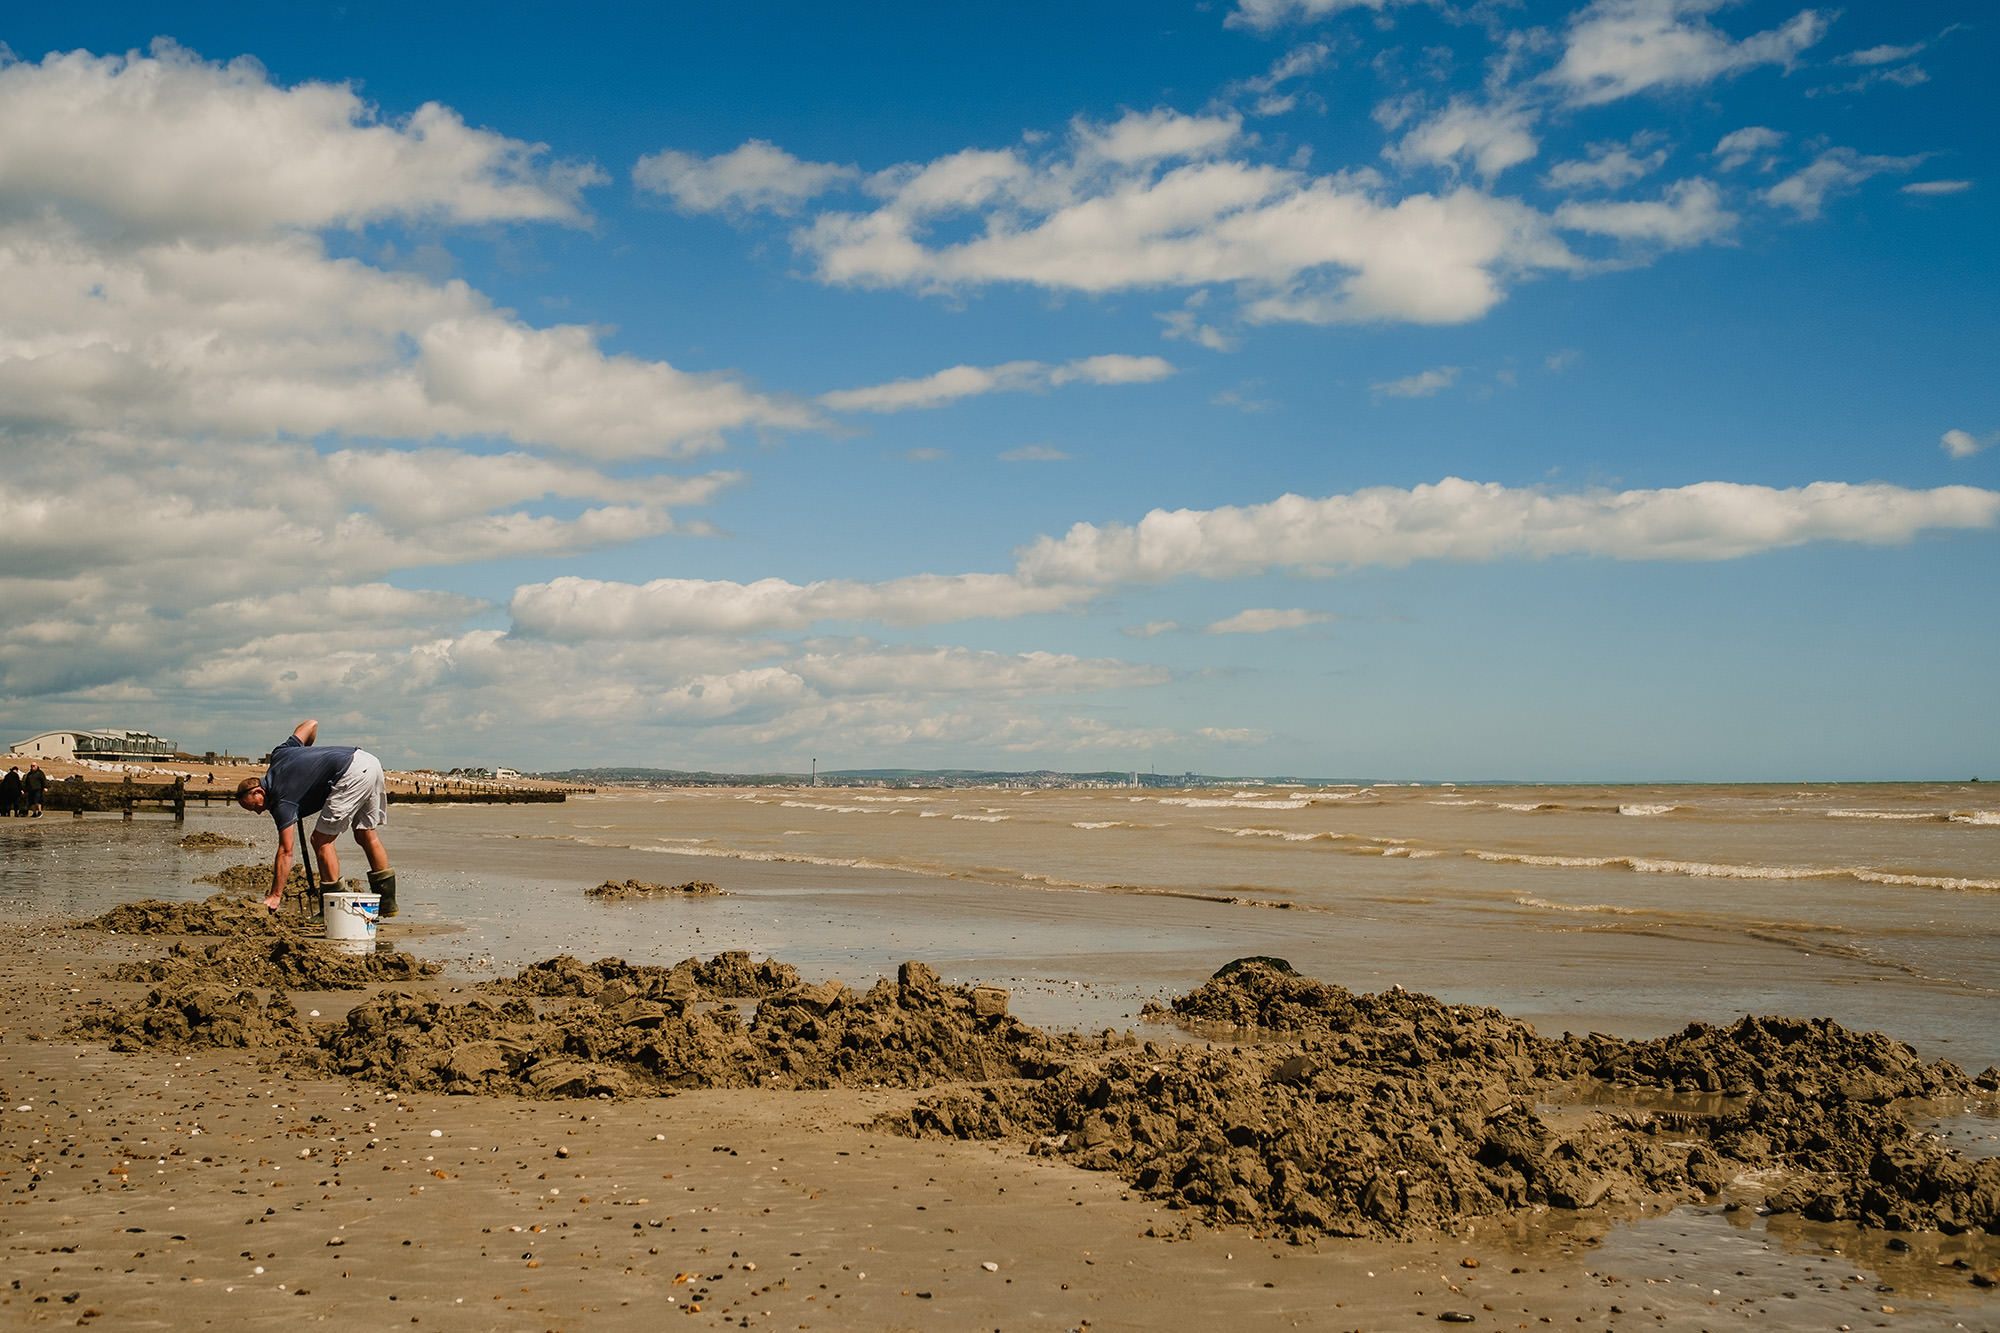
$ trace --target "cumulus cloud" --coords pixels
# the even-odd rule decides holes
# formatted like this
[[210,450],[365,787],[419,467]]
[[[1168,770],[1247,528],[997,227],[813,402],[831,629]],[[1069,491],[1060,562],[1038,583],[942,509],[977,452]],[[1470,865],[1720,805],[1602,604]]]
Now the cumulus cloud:
[[425,218],[454,223],[584,220],[581,190],[608,179],[590,163],[549,162],[547,148],[468,127],[451,109],[429,102],[405,119],[385,120],[348,85],[310,82],[282,89],[250,58],[216,65],[162,39],[148,55],[52,54],[39,63],[0,61],[0,174],[16,204],[87,205],[95,222],[144,236],[242,236],[284,228],[350,226],[388,218]]
[[[1767,127],[1751,126],[1730,133],[1720,139],[1711,154],[1721,171],[1736,170],[1758,156],[1778,147],[1787,138],[1784,133]],[[1763,167],[1768,170],[1774,163],[1774,159],[1767,158]]]
[[1334,618],[1328,614],[1297,608],[1288,609],[1258,608],[1248,609],[1209,625],[1204,632],[1212,635],[1235,634],[1260,634],[1330,622]]
[[1739,218],[1722,206],[1720,192],[1706,179],[1695,177],[1673,184],[1658,201],[1568,202],[1557,208],[1555,218],[1559,226],[1627,241],[1648,242],[1672,248],[1691,246],[1718,239],[1733,229]]
[[1195,733],[1203,739],[1222,744],[1251,745],[1263,744],[1272,738],[1272,733],[1263,730],[1250,728],[1223,728],[1203,727]]
[[1237,8],[1225,18],[1225,26],[1250,28],[1263,33],[1287,24],[1309,22],[1349,9],[1364,9],[1378,12],[1394,5],[1414,2],[1414,0],[1238,0]]
[[1897,545],[1930,528],[1985,529],[2000,524],[2000,492],[1954,486],[1921,491],[1879,483],[1857,484],[1823,481],[1789,490],[1711,481],[1673,489],[1561,494],[1451,478],[1409,489],[1375,488],[1318,499],[1289,495],[1261,505],[1200,510],[1154,510],[1134,525],[1077,523],[1061,538],[1043,536],[1020,552],[1019,571],[1028,581],[1052,584],[1156,583],[1180,577],[1236,578],[1275,568],[1327,574],[1365,566],[1401,566],[1419,560],[1490,561],[1576,555],[1631,560],[1724,560],[1822,540]]
[[1940,446],[1951,459],[1958,460],[1969,458],[1981,452],[2000,439],[2000,432],[1981,439],[1962,429],[1946,430],[1941,438]]
[[1852,192],[1863,182],[1878,174],[1906,172],[1921,164],[1925,155],[1898,157],[1859,154],[1852,149],[1837,146],[1820,153],[1812,163],[1764,191],[1761,197],[1768,203],[1792,209],[1801,221],[1820,217],[1824,203],[1829,197]]
[[1379,397],[1419,398],[1432,396],[1454,384],[1461,370],[1456,366],[1442,366],[1393,380],[1371,384],[1371,391]]
[[484,436],[609,458],[678,457],[718,446],[733,428],[801,428],[817,421],[810,409],[757,393],[732,376],[690,373],[658,361],[604,353],[596,330],[576,325],[535,328],[461,282],[436,282],[329,256],[317,229],[395,219],[441,224],[581,219],[577,196],[591,172],[542,164],[540,147],[468,129],[447,109],[429,105],[404,122],[384,123],[342,85],[276,86],[250,61],[218,66],[168,46],[152,57],[53,56],[39,64],[0,64],[0,172],[16,205],[0,218],[0,425],[244,439],[333,435],[415,439]]
[[728,153],[706,158],[674,150],[663,150],[639,158],[632,171],[633,182],[640,190],[669,198],[679,211],[691,213],[763,210],[783,214],[793,213],[806,201],[839,185],[857,180],[861,174],[853,167],[803,161],[765,140],[751,139]]
[[1820,40],[1829,25],[1827,17],[1812,9],[1803,10],[1779,27],[1735,41],[1708,22],[1706,15],[1722,7],[1723,0],[1597,0],[1571,18],[1562,57],[1549,76],[1576,106],[1605,103],[1651,89],[1698,86],[1763,65],[1790,67],[1797,56]]
[[1108,127],[1074,123],[1063,147],[1035,157],[1022,150],[970,150],[877,173],[868,184],[884,201],[874,212],[822,212],[792,235],[826,283],[944,292],[1002,282],[1094,293],[1179,286],[1240,285],[1251,321],[1343,322],[1388,319],[1447,324],[1477,318],[1503,298],[1502,278],[1516,272],[1574,268],[1575,261],[1532,208],[1469,189],[1386,200],[1367,176],[1317,176],[1218,154],[1235,143],[1235,119],[1131,112]]
[[902,626],[928,625],[982,618],[1010,618],[1069,609],[1096,595],[1094,589],[1051,582],[1029,584],[1010,574],[922,575],[872,583],[833,579],[802,585],[771,577],[750,583],[665,578],[638,585],[566,576],[516,589],[509,607],[518,632],[552,639],[637,639],[694,633],[750,634],[802,630],[823,622],[871,622]]
[[1536,109],[1523,103],[1486,104],[1454,97],[1445,109],[1417,124],[1384,154],[1402,165],[1468,166],[1489,182],[1510,167],[1532,159],[1539,150],[1539,141],[1531,131],[1538,116]]
[[1569,160],[1553,164],[1541,179],[1546,188],[1564,191],[1588,189],[1614,190],[1624,187],[1656,170],[1666,162],[1668,150],[1660,148],[1640,156],[1635,156],[1651,138],[1642,134],[1629,143],[1597,143],[1589,145],[1587,158]]
[[834,410],[890,413],[912,409],[939,407],[961,399],[996,392],[1041,390],[1073,383],[1112,385],[1154,382],[1171,376],[1176,368],[1162,357],[1106,354],[1055,365],[1024,360],[988,367],[959,365],[919,378],[822,394],[818,402]]

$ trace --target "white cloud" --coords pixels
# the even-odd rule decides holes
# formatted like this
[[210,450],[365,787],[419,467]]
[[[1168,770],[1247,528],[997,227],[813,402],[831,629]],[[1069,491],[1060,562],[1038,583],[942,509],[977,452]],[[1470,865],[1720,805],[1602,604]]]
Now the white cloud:
[[1334,618],[1327,614],[1298,608],[1288,609],[1260,608],[1245,610],[1208,626],[1204,632],[1212,635],[1233,634],[1260,634],[1330,622]]
[[997,455],[999,460],[1012,462],[1025,461],[1068,461],[1071,455],[1059,449],[1043,444],[1033,444],[1007,450]]
[[1551,189],[1567,191],[1582,189],[1619,189],[1658,169],[1668,158],[1668,150],[1662,147],[1640,157],[1633,154],[1644,146],[1637,140],[1647,136],[1636,136],[1633,143],[1602,143],[1589,145],[1588,158],[1563,161],[1552,165],[1542,178],[1543,185]]
[[156,57],[53,56],[39,64],[0,64],[0,171],[16,204],[0,218],[0,425],[243,439],[337,435],[415,439],[486,436],[605,457],[681,456],[718,446],[732,428],[801,428],[817,421],[810,409],[757,393],[730,376],[687,373],[661,362],[605,354],[591,327],[533,327],[460,282],[437,282],[329,256],[315,229],[395,218],[428,224],[583,219],[576,199],[591,170],[542,166],[539,147],[465,128],[452,111],[431,104],[400,124],[383,123],[345,86],[274,87],[253,62],[213,65],[165,46]]
[[806,201],[839,185],[858,180],[861,173],[851,166],[803,161],[767,141],[752,138],[730,152],[707,158],[667,149],[639,158],[632,171],[633,183],[641,190],[670,198],[678,210],[689,213],[763,210],[783,214],[793,213]]
[[1363,566],[1400,566],[1419,560],[1487,561],[1572,555],[1634,560],[1724,560],[1821,540],[1897,545],[1930,528],[1990,528],[2000,523],[2000,493],[1961,486],[1919,491],[1878,483],[1816,482],[1789,490],[1711,481],[1674,489],[1562,494],[1450,479],[1409,489],[1377,488],[1318,499],[1289,495],[1261,505],[1200,510],[1154,510],[1135,525],[1078,523],[1060,538],[1042,537],[1020,552],[1019,571],[1027,581],[1073,585],[1155,583],[1179,577],[1236,578],[1275,568],[1325,574]]
[[1385,150],[1385,155],[1404,166],[1421,163],[1443,166],[1465,163],[1489,183],[1507,168],[1532,159],[1539,150],[1539,141],[1530,130],[1539,116],[1535,108],[1521,103],[1490,105],[1454,97],[1444,110],[1414,126],[1398,143]]
[[818,688],[843,695],[885,695],[968,693],[1007,697],[1164,684],[1169,674],[1161,668],[1109,659],[1087,660],[1072,655],[1037,652],[1010,654],[953,647],[912,647],[853,653],[809,653],[788,663],[788,668]]
[[1371,384],[1371,392],[1380,397],[1420,398],[1432,396],[1451,386],[1459,375],[1461,369],[1456,366],[1442,366],[1393,380]]
[[1838,66],[1876,66],[1906,59],[1923,51],[1928,43],[1920,42],[1915,44],[1899,46],[1885,44],[1849,52],[1832,59],[1829,63]]
[[[1014,150],[964,152],[879,173],[870,184],[885,200],[873,213],[822,212],[792,236],[825,282],[945,292],[1000,282],[1091,293],[1237,283],[1252,321],[1348,322],[1387,319],[1446,324],[1477,318],[1502,299],[1501,278],[1516,272],[1575,267],[1576,262],[1532,208],[1471,190],[1382,201],[1372,176],[1308,176],[1301,171],[1207,156],[1130,161],[1142,151],[1207,151],[1224,142],[1222,132],[1165,134],[1153,117],[1128,117],[1113,127],[1073,126],[1067,147],[1033,161]],[[931,239],[946,226],[957,239]]]
[[1231,352],[1237,345],[1237,340],[1224,333],[1214,325],[1202,322],[1200,313],[1210,296],[1206,289],[1199,289],[1186,298],[1181,309],[1156,314],[1156,318],[1167,326],[1161,335],[1165,338],[1191,341],[1217,352]]
[[1094,589],[1049,583],[1029,584],[1010,574],[922,575],[872,584],[832,579],[799,586],[773,577],[749,583],[666,578],[639,585],[566,576],[517,588],[509,606],[518,632],[558,640],[635,639],[702,633],[744,635],[803,630],[822,622],[869,622],[903,626],[939,624],[982,618],[1010,618],[1069,609],[1097,595]]
[[1180,629],[1179,623],[1171,620],[1155,620],[1140,625],[1124,627],[1119,631],[1127,637],[1140,638],[1152,638],[1166,633],[1175,632]]
[[1955,460],[1969,458],[1983,451],[2000,439],[2000,432],[1981,439],[1962,429],[1951,429],[1943,433],[1939,445],[1949,457]]
[[[1750,126],[1730,133],[1721,138],[1712,152],[1720,171],[1737,170],[1755,157],[1774,149],[1784,141],[1786,136],[1783,132],[1760,126]],[[1767,170],[1774,164],[1774,159],[1767,159],[1763,168]]]
[[1264,75],[1243,79],[1225,86],[1219,95],[1226,100],[1246,93],[1258,96],[1253,113],[1261,116],[1278,115],[1292,109],[1298,99],[1296,94],[1279,94],[1276,90],[1287,83],[1314,73],[1328,64],[1332,57],[1332,48],[1324,42],[1312,42],[1295,47],[1275,60]]
[[1822,38],[1829,20],[1816,10],[1804,9],[1778,28],[1735,41],[1708,22],[1704,16],[1722,6],[1724,0],[1597,0],[1571,18],[1562,58],[1548,77],[1565,89],[1571,104],[1600,104],[1654,88],[1692,87],[1769,63],[1789,68],[1796,56]]
[[1722,207],[1720,193],[1712,183],[1698,176],[1675,183],[1656,201],[1565,203],[1556,210],[1555,220],[1560,227],[1637,242],[1650,242],[1670,247],[1694,246],[1724,236],[1735,227],[1739,217]]
[[1901,187],[1902,193],[1920,196],[1940,196],[1965,192],[1972,187],[1972,181],[1961,179],[1940,179],[1908,183]]
[[1196,734],[1203,739],[1224,744],[1249,745],[1263,744],[1272,738],[1272,733],[1263,730],[1248,728],[1221,728],[1205,727],[1197,730]]
[[17,209],[50,200],[87,206],[95,223],[142,236],[241,236],[294,227],[352,226],[388,218],[425,218],[461,224],[527,220],[582,222],[581,190],[607,179],[594,165],[545,161],[547,148],[467,127],[453,110],[429,102],[401,121],[385,121],[347,85],[310,82],[280,89],[253,59],[211,64],[163,39],[149,55],[52,54],[40,63],[0,61],[0,174]]
[[1241,120],[1237,115],[1191,116],[1163,107],[1147,113],[1129,112],[1114,123],[1096,124],[1079,117],[1071,126],[1079,159],[1094,159],[1121,167],[1139,166],[1166,160],[1202,159],[1217,155],[1241,137]]
[[1862,155],[1843,146],[1823,151],[1812,163],[1764,191],[1761,196],[1766,202],[1791,208],[1801,220],[1817,219],[1828,196],[1848,193],[1875,175],[1908,171],[1921,164],[1925,155],[1898,157]]
[[579,326],[532,328],[458,281],[440,285],[326,256],[317,238],[301,235],[214,243],[158,242],[123,250],[100,247],[67,223],[45,215],[0,228],[0,419],[64,427],[251,437],[338,434],[399,438],[484,435],[604,457],[682,456],[719,446],[723,431],[747,426],[804,427],[815,421],[810,410],[756,393],[731,377],[686,373],[662,362],[604,354],[593,330]]
[[1248,27],[1264,33],[1286,24],[1310,22],[1349,9],[1359,8],[1377,11],[1399,4],[1416,2],[1413,0],[1238,0],[1237,7],[1225,20],[1225,27]]
[[1929,73],[1916,63],[1888,68],[1866,69],[1860,76],[1845,83],[1810,88],[1805,94],[1809,99],[1824,96],[1858,93],[1883,82],[1908,89],[1930,82]]
[[1055,365],[1034,361],[1017,361],[989,367],[958,365],[918,379],[901,380],[875,386],[829,392],[820,396],[819,403],[834,410],[884,413],[939,407],[964,398],[996,392],[1033,391],[1075,383],[1110,385],[1154,382],[1171,376],[1176,368],[1162,357],[1106,354]]

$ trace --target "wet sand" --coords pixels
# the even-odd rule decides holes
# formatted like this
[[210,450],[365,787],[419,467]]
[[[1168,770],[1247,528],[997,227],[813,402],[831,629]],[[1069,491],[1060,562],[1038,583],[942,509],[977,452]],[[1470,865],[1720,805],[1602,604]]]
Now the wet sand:
[[[672,1312],[705,1328],[1421,1328],[1462,1313],[1465,1327],[2000,1327],[2000,1298],[1969,1279],[2000,1259],[1993,1237],[1892,1236],[1705,1206],[1635,1221],[1543,1210],[1409,1241],[1325,1240],[1297,1247],[1234,1226],[1193,1226],[1112,1176],[1029,1155],[1025,1143],[910,1140],[866,1127],[925,1095],[900,1089],[706,1090],[665,1098],[571,1101],[409,1094],[291,1072],[252,1052],[113,1052],[60,1035],[92,999],[131,1003],[145,987],[101,979],[115,963],[164,953],[166,941],[33,926],[0,934],[0,1219],[12,1285],[0,1293],[0,1323],[185,1327],[306,1320],[356,1327],[542,1328],[651,1327]],[[367,992],[291,995],[311,1023],[338,1022]]]

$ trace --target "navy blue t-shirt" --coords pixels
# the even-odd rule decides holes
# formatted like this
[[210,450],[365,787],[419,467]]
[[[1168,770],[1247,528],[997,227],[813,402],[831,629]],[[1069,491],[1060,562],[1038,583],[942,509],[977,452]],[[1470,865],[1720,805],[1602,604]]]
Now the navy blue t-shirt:
[[359,747],[333,747],[305,746],[294,734],[273,751],[262,784],[266,797],[266,808],[281,832],[304,817],[318,813],[324,806],[334,784],[350,765]]

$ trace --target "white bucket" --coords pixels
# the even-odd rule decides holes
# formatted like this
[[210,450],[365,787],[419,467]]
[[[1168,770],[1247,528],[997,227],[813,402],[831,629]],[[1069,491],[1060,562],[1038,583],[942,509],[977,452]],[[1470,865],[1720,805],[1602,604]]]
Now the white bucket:
[[329,941],[353,941],[372,942],[376,935],[380,910],[380,895],[371,893],[329,892],[322,896],[322,912],[326,937]]

